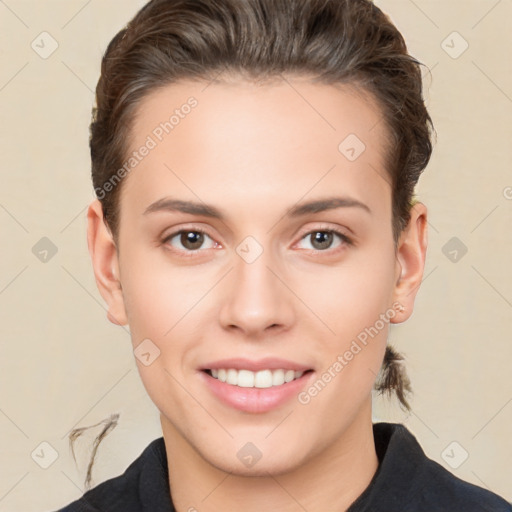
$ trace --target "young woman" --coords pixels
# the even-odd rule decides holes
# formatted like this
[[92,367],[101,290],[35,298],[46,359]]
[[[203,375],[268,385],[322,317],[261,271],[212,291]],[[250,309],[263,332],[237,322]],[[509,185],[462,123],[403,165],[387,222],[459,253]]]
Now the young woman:
[[398,355],[387,343],[388,325],[409,319],[423,274],[427,242],[427,208],[413,199],[414,188],[431,155],[432,122],[423,102],[420,64],[408,54],[402,35],[379,9],[368,0],[152,0],[112,40],[103,59],[91,129],[92,176],[97,197],[88,210],[88,242],[98,287],[108,306],[108,317],[114,324],[129,325],[136,360],[144,386],[160,412],[163,437],[154,440],[123,474],[91,489],[63,511],[278,511],[511,511],[512,507],[497,495],[457,478],[426,456],[414,437],[402,424],[372,423],[371,390],[396,391],[404,408],[409,384]]

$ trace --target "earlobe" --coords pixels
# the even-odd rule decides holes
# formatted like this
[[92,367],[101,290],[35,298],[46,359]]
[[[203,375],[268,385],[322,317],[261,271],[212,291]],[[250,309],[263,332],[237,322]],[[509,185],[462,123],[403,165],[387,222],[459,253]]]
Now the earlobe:
[[411,217],[407,226],[402,233],[397,249],[396,262],[396,266],[397,278],[393,295],[393,302],[400,305],[395,309],[397,313],[391,321],[393,323],[400,323],[408,319],[412,314],[415,298],[423,277],[428,240],[427,239],[427,207],[422,203],[418,202],[410,209]]
[[87,216],[87,235],[88,247],[92,262],[96,283],[101,294],[107,305],[107,318],[113,323],[117,325],[127,325],[127,318],[120,280],[119,264],[116,246],[111,233],[108,227],[104,221],[103,210],[99,200],[95,200],[89,205]]

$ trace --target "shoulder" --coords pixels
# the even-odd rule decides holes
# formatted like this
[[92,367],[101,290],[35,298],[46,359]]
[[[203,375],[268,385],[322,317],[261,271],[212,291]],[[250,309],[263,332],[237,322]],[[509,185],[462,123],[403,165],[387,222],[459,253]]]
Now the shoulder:
[[105,481],[85,493],[82,497],[60,509],[58,512],[114,512],[138,512],[143,510],[142,503],[146,496],[147,482],[151,482],[150,486],[156,483],[160,485],[164,493],[167,480],[167,465],[164,457],[165,447],[162,437],[151,442],[143,451],[140,456],[131,463],[123,474]]
[[421,482],[421,474],[416,483],[416,489],[422,505],[422,510],[429,511],[441,505],[445,506],[447,510],[456,505],[462,510],[470,512],[512,512],[512,505],[496,494],[486,489],[458,478],[438,463],[425,456],[422,474],[425,484]]
[[[123,474],[105,481],[85,493],[82,497],[59,510],[58,512],[96,512],[124,510],[128,512],[139,510],[137,507],[139,505],[136,491],[138,487],[139,459],[136,459],[126,470]],[[121,508],[121,503],[124,508]]]
[[[401,488],[404,493],[404,503],[411,505],[407,510],[418,512],[446,511],[463,510],[467,512],[512,512],[512,505],[496,494],[488,490],[460,479],[435,461],[427,457],[413,434],[403,424],[379,423],[374,425],[375,442],[379,439],[386,444],[383,459],[386,463],[389,482],[400,480],[404,483]],[[389,477],[391,471],[395,476]]]

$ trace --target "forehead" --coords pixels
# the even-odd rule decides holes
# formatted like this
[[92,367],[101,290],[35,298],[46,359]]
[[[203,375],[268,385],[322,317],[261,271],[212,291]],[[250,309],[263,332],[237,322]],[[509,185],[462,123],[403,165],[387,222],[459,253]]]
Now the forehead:
[[287,77],[264,85],[243,81],[213,82],[181,82],[163,87],[147,95],[139,104],[130,135],[130,153],[146,146],[151,148],[129,174],[122,195],[137,195],[141,202],[153,199],[167,187],[190,197],[214,197],[216,192],[225,193],[229,189],[232,198],[242,202],[253,194],[263,194],[268,200],[283,198],[293,202],[309,191],[312,195],[337,187],[374,202],[382,195],[382,209],[388,206],[390,193],[389,178],[385,169],[386,133],[381,111],[372,97],[355,88],[316,84],[304,79]]

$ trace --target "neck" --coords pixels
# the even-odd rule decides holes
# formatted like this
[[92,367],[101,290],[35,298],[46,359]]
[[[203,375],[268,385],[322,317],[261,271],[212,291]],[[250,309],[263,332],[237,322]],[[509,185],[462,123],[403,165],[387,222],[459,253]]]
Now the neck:
[[260,476],[243,476],[225,472],[217,468],[204,459],[170,423],[161,416],[162,427],[169,464],[169,481],[173,503],[177,512],[205,512],[230,511],[260,512],[269,508],[286,512],[322,512],[326,510],[345,511],[361,494],[369,484],[378,467],[373,434],[370,404],[335,443],[326,447],[319,454],[287,472],[276,475]]

